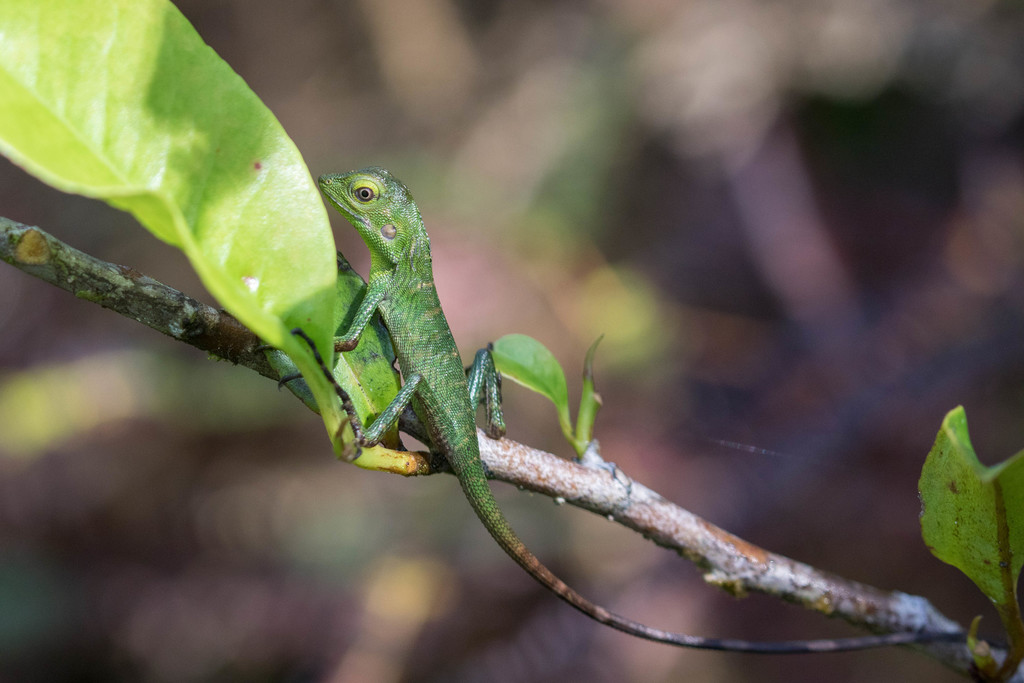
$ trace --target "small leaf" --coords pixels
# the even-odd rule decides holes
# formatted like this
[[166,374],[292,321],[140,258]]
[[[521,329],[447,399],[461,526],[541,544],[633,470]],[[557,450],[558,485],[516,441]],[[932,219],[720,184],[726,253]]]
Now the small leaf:
[[567,385],[563,369],[550,351],[538,341],[526,335],[518,334],[511,334],[502,337],[494,342],[492,353],[496,368],[502,375],[548,398],[556,407],[561,428],[570,443],[574,443],[572,427],[569,413]]
[[576,426],[576,442],[585,446],[593,439],[593,428],[597,413],[602,405],[602,400],[600,394],[596,392],[593,375],[593,362],[597,347],[604,338],[602,334],[592,343],[585,356],[581,397]]
[[991,649],[987,642],[978,639],[978,630],[982,617],[977,615],[972,621],[967,636],[967,646],[976,667],[985,674],[988,679],[993,679],[997,674],[999,667],[998,662],[993,658]]
[[965,414],[961,406],[947,415],[922,471],[919,488],[922,503],[921,524],[924,541],[938,558],[959,568],[1000,608],[1015,607],[1017,582],[1024,559],[1024,451],[995,467],[985,467],[978,461],[969,438]]

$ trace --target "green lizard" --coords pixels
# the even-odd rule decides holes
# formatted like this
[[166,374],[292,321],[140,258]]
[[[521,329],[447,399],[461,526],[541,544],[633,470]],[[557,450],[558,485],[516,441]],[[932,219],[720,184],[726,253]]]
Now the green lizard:
[[[487,350],[478,353],[468,378],[434,286],[429,240],[419,211],[406,187],[386,170],[374,167],[355,172],[320,176],[319,186],[330,202],[354,226],[369,249],[371,258],[368,287],[346,334],[335,340],[335,351],[352,350],[374,312],[379,310],[392,339],[404,384],[391,404],[365,430],[340,386],[334,384],[350,418],[357,442],[364,447],[375,444],[411,402],[426,429],[432,448],[444,456],[457,477],[470,505],[499,546],[531,576],[572,606],[601,623],[641,638],[686,647],[759,653],[789,653],[840,651],[924,641],[963,639],[964,634],[907,632],[836,640],[757,642],[699,637],[655,629],[613,613],[585,599],[545,567],[522,543],[500,510],[487,482],[476,436],[475,407],[482,401],[488,406],[488,435],[497,439],[505,432],[498,407],[498,378]],[[331,374],[321,361],[323,371],[331,380]]]

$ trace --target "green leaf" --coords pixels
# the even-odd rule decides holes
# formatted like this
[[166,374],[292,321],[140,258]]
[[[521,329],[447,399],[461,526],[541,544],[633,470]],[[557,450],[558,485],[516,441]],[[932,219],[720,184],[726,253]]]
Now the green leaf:
[[518,334],[511,334],[502,337],[494,342],[492,353],[496,368],[502,375],[546,397],[554,403],[562,431],[570,443],[575,444],[569,411],[567,386],[564,371],[551,352],[540,342],[526,335]]
[[1016,585],[1024,559],[1024,451],[995,467],[986,467],[979,462],[969,438],[964,410],[960,406],[947,415],[922,471],[919,488],[922,503],[921,524],[924,541],[938,558],[959,568],[998,606],[1016,606]]
[[275,118],[235,72],[208,47],[174,6],[164,0],[3,0],[0,11],[0,151],[40,179],[63,190],[101,199],[136,216],[154,235],[182,249],[208,289],[225,308],[266,341],[287,351],[301,368],[320,404],[332,407],[323,413],[332,437],[340,431],[341,417],[329,388],[304,344],[288,333],[300,326],[330,358],[335,275],[333,239],[322,202],[298,151]]

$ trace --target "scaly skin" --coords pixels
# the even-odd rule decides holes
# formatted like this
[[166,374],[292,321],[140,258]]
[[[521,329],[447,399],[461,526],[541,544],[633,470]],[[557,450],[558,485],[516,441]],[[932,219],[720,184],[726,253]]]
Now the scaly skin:
[[686,647],[759,653],[797,653],[838,651],[926,641],[963,638],[962,634],[903,633],[837,640],[760,642],[707,638],[663,631],[624,618],[586,600],[546,568],[526,547],[507,522],[490,489],[480,457],[475,425],[475,412],[461,358],[444,315],[433,282],[429,241],[419,211],[406,187],[383,168],[368,168],[354,173],[324,175],[318,180],[323,193],[357,230],[370,250],[371,262],[367,291],[347,334],[336,341],[336,350],[353,349],[365,324],[378,308],[390,333],[405,385],[393,404],[364,432],[356,427],[361,445],[370,445],[391,425],[410,399],[424,423],[434,447],[447,459],[474,511],[500,547],[528,573],[569,604],[599,622],[641,638]]

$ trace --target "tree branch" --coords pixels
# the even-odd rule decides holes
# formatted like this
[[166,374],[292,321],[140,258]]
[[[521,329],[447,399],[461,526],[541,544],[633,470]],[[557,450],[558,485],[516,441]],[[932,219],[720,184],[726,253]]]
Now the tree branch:
[[[493,441],[478,430],[481,456],[493,477],[600,514],[636,531],[661,546],[674,551],[698,566],[706,581],[740,597],[750,592],[769,594],[876,633],[916,630],[927,631],[962,631],[962,627],[940,613],[927,599],[897,591],[882,590],[826,572],[755,546],[700,518],[626,476],[621,469],[585,466],[507,439]],[[933,643],[914,646],[966,675],[972,660],[965,646]]]
[[[585,466],[507,439],[495,441],[478,432],[482,458],[490,477],[573,504],[614,520],[697,564],[706,581],[740,597],[751,591],[769,594],[877,633],[904,631],[961,631],[961,627],[938,612],[925,598],[894,591],[885,591],[824,572],[750,544],[669,502],[648,488],[628,478],[620,469]],[[131,269],[106,262],[74,249],[41,230],[0,217],[0,258],[23,271],[198,348],[278,380],[259,348],[260,340],[230,315],[206,305]],[[964,645],[936,643],[913,646],[967,676],[972,659]]]
[[259,349],[261,342],[258,337],[226,312],[213,308],[130,268],[106,262],[73,248],[38,228],[27,226],[0,216],[0,259],[40,279],[150,327],[175,339],[250,369],[276,381],[278,376]]

